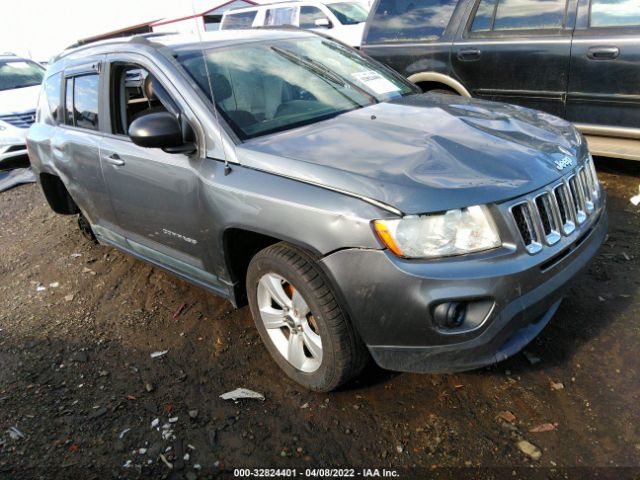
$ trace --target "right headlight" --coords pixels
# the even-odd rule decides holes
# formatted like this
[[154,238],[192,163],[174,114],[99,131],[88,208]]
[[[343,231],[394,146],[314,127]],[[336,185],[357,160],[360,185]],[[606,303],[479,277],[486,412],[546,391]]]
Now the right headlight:
[[467,208],[450,210],[440,214],[417,216],[406,216],[400,219],[377,220],[373,222],[374,228],[381,241],[396,255],[405,258],[432,258],[466,254],[496,248],[502,244],[497,229],[489,212],[485,206],[472,206]]

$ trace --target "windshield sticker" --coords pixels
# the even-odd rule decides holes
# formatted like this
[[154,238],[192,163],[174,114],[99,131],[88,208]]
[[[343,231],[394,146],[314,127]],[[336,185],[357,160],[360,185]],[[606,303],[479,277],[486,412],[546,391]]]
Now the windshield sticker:
[[372,90],[377,94],[384,94],[398,91],[401,89],[375,71],[370,70],[366,71],[358,72],[351,74],[356,80]]

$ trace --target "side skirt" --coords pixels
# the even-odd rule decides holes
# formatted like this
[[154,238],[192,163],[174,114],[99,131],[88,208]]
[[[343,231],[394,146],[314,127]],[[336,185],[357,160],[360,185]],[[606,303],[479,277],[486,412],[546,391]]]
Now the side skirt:
[[[213,293],[230,301],[234,307],[237,308],[232,285],[227,288],[217,285],[220,281],[216,276],[175,259],[137,243],[127,239],[124,237],[99,226],[91,225],[100,244],[106,245],[114,248],[137,259],[152,265]],[[192,270],[192,274],[187,272]]]

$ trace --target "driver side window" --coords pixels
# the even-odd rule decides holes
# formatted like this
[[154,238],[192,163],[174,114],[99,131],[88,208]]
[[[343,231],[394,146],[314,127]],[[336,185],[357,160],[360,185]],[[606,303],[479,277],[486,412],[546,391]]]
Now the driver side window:
[[312,6],[300,6],[299,21],[299,27],[305,29],[309,29],[316,28],[316,20],[325,20],[330,21],[327,17],[319,8]]
[[136,65],[116,63],[112,65],[111,86],[111,116],[113,133],[119,135],[128,135],[129,127],[134,120],[146,114],[167,111],[177,114],[178,110],[176,105],[166,90],[160,83],[148,70]]

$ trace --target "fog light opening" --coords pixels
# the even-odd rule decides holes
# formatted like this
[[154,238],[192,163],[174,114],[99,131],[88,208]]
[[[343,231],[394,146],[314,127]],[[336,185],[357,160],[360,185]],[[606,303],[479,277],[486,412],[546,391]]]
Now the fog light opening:
[[439,327],[449,329],[454,329],[463,325],[465,321],[467,306],[467,302],[448,302],[437,305],[434,311],[434,320]]

